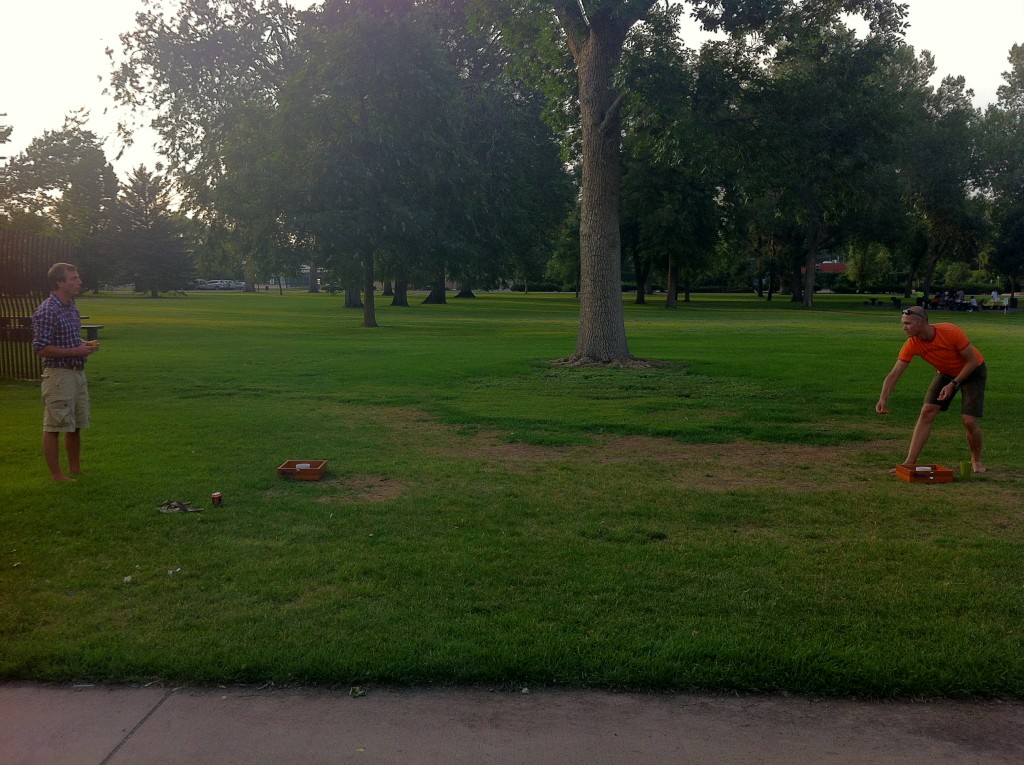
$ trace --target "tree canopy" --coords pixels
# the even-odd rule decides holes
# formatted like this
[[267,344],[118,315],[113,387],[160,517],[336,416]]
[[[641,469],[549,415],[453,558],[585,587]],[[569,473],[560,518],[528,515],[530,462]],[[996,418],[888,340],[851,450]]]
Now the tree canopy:
[[[1014,48],[999,102],[980,115],[962,77],[931,86],[935,60],[902,41],[907,7],[893,0],[565,0],[387,0],[332,0],[301,13],[279,0],[179,0],[168,5],[148,0],[114,58],[111,89],[120,104],[148,112],[164,141],[168,172],[160,183],[174,182],[190,228],[205,233],[188,250],[205,276],[259,279],[309,270],[312,290],[320,276],[346,291],[348,305],[362,307],[364,325],[375,325],[374,282],[394,283],[394,305],[406,303],[406,286],[429,288],[428,302],[442,302],[453,284],[464,295],[510,282],[535,283],[547,273],[580,295],[579,332],[568,364],[632,363],[621,304],[624,262],[643,302],[645,287],[656,283],[674,294],[700,282],[783,291],[809,306],[825,280],[816,271],[824,257],[850,260],[849,286],[924,287],[974,278],[983,264],[1002,279],[1019,279],[1021,52]],[[85,273],[106,279],[128,271],[123,204],[144,185],[137,173],[120,187],[83,115],[72,115],[63,129],[46,133],[4,167],[1,224],[62,233],[98,258]],[[696,50],[685,48],[678,31],[684,12],[726,35]]]

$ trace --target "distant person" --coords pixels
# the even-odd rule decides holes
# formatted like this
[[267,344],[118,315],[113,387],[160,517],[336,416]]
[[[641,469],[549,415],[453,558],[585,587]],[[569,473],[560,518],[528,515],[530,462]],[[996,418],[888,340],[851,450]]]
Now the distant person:
[[997,289],[993,289],[991,296],[991,304],[994,309],[1002,304],[1002,300],[999,292]]
[[983,356],[970,342],[964,330],[951,323],[930,324],[925,310],[919,306],[902,310],[901,324],[907,339],[900,351],[897,362],[885,379],[880,396],[875,408],[879,414],[888,414],[888,400],[898,381],[915,356],[919,356],[936,368],[936,374],[926,394],[919,417],[914,429],[907,457],[902,464],[908,467],[914,467],[931,433],[933,421],[940,411],[947,411],[958,390],[962,392],[962,420],[965,428],[974,472],[982,473],[987,471],[981,459],[983,442],[979,421],[983,414],[984,396],[988,371]]
[[81,429],[89,427],[89,395],[84,369],[87,357],[99,349],[98,341],[85,342],[81,340],[81,317],[74,301],[82,289],[82,280],[75,266],[67,263],[56,263],[47,271],[52,293],[37,307],[32,318],[34,351],[43,360],[42,397],[44,408],[42,450],[53,481],[73,480],[63,473],[60,462],[59,439],[63,432],[69,473],[80,474]]

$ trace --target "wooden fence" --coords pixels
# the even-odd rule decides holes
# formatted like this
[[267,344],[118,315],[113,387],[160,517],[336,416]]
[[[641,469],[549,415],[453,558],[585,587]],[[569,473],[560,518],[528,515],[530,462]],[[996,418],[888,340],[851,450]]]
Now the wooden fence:
[[0,229],[0,379],[35,380],[41,376],[41,363],[32,346],[32,329],[31,318],[35,309],[50,292],[46,274],[52,264],[58,262],[74,262],[75,247],[63,241],[18,231]]

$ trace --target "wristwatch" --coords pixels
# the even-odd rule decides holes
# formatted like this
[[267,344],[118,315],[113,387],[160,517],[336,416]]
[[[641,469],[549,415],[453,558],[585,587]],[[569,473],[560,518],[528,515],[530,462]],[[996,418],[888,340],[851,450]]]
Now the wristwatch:
[[962,384],[955,379],[951,379],[951,384],[954,386],[955,390],[959,390]]

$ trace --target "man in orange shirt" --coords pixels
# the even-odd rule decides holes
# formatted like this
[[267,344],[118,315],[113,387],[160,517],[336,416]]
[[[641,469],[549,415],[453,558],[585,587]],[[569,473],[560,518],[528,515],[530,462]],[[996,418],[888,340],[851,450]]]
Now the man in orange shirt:
[[880,397],[875,408],[879,414],[888,414],[888,399],[901,376],[915,356],[919,356],[936,368],[936,374],[926,394],[919,417],[914,429],[909,450],[903,465],[910,467],[916,465],[920,454],[930,435],[933,421],[940,411],[946,411],[958,391],[962,391],[962,420],[965,427],[974,472],[981,473],[987,471],[981,459],[983,439],[979,423],[983,410],[987,370],[983,356],[970,342],[965,332],[959,327],[950,323],[929,324],[927,311],[923,307],[915,306],[902,311],[901,324],[907,339],[900,351],[897,362],[884,380]]

